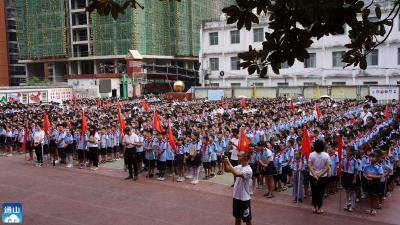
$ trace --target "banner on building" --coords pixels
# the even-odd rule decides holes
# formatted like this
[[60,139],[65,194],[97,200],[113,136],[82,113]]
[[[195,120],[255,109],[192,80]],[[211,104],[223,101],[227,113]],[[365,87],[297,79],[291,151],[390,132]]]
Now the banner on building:
[[72,97],[72,89],[68,88],[53,88],[55,89],[50,89],[49,92],[48,100],[51,102],[53,100],[70,100]]
[[224,90],[208,90],[207,96],[208,94],[208,100],[221,100],[222,97],[223,99],[224,95]]
[[377,87],[370,87],[370,95],[374,96],[377,100],[393,100],[391,99],[399,100],[399,87],[381,87],[375,86]]
[[47,91],[37,91],[35,92],[29,92],[29,103],[32,104],[42,103],[47,102]]
[[0,102],[5,103],[7,102],[7,95],[5,94],[0,94]]

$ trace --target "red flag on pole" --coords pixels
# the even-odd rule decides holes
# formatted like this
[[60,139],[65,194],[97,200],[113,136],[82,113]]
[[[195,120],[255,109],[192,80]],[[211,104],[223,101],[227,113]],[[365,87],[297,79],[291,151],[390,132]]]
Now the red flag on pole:
[[27,138],[29,134],[29,129],[24,129],[24,134],[22,146],[22,152],[24,153],[26,152],[27,142]]
[[246,135],[245,134],[244,129],[241,129],[241,131],[239,139],[239,151],[248,151],[250,150],[249,145],[249,140],[248,140]]
[[122,107],[121,106],[119,99],[117,101],[117,108],[118,110]]
[[220,107],[223,108],[224,108],[224,100],[225,99],[221,98],[220,103]]
[[176,143],[175,138],[173,134],[172,130],[170,126],[170,123],[168,123],[168,139],[172,149],[173,149],[174,152],[176,152]]
[[342,156],[342,138],[340,134],[338,136],[337,134],[338,148],[338,154],[339,164],[338,171],[338,175],[341,176],[342,170],[341,166]]
[[246,107],[246,102],[244,98],[242,98],[241,103],[242,110],[243,109],[247,108]]
[[318,103],[316,103],[315,106],[315,114],[318,120],[319,118],[320,120],[321,114],[321,113],[319,109]]
[[150,108],[146,101],[144,99],[142,102],[143,109],[147,112],[148,112]]
[[86,118],[84,111],[82,111],[82,133],[83,135],[87,133],[87,127],[88,129]]
[[306,156],[307,159],[308,157],[311,152],[311,145],[308,133],[308,131],[304,125],[303,131],[302,144],[302,150],[301,150],[303,155]]
[[102,106],[102,102],[100,98],[97,99],[98,108],[100,108]]
[[293,101],[291,99],[290,102],[290,107],[293,113],[295,113],[296,112]]
[[386,107],[384,113],[384,119],[387,120],[389,119],[390,115],[390,110],[389,105],[386,105]]
[[44,112],[44,120],[43,125],[44,131],[47,137],[49,135],[49,131],[50,125],[48,116],[46,112]]
[[154,111],[153,124],[153,130],[155,130],[160,133],[163,132],[163,131],[160,120],[159,116],[157,112],[158,111]]
[[124,130],[126,127],[125,120],[124,122],[124,117],[122,115],[120,110],[118,110],[118,118],[120,126],[120,133],[123,134],[124,134]]

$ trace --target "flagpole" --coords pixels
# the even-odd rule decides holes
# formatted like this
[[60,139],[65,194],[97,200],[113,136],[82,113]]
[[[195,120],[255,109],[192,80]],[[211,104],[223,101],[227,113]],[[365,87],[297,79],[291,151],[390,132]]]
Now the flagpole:
[[[302,163],[303,165],[303,154],[301,153],[300,161],[301,163],[301,167],[298,172],[298,176],[297,181],[298,179],[297,195],[299,195],[300,189],[300,178],[301,168],[303,167]],[[300,197],[296,196],[297,205],[299,202],[299,198]]]

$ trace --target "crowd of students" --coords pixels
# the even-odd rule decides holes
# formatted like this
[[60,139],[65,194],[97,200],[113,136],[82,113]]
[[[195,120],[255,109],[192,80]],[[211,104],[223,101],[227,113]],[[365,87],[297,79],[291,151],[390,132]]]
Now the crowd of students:
[[[399,101],[393,101],[388,106],[371,104],[354,100],[335,101],[329,100],[307,101],[296,104],[286,99],[258,99],[248,100],[226,99],[219,101],[198,100],[177,102],[153,98],[146,100],[151,109],[144,107],[142,99],[119,100],[113,99],[78,99],[57,104],[24,105],[17,103],[11,103],[0,108],[0,141],[2,153],[9,156],[24,149],[29,153],[28,161],[33,160],[33,151],[35,150],[38,168],[43,165],[43,154],[50,154],[52,165],[65,164],[68,169],[74,166],[73,155],[77,155],[79,169],[90,168],[96,171],[99,164],[123,159],[129,172],[127,179],[138,180],[138,175],[143,169],[149,178],[157,177],[162,182],[166,175],[176,174],[178,183],[189,179],[192,184],[199,184],[200,169],[204,169],[204,180],[223,174],[223,155],[228,156],[233,167],[238,164],[239,133],[242,129],[249,140],[251,157],[249,163],[253,171],[252,194],[257,188],[265,190],[265,197],[272,198],[276,192],[284,191],[289,187],[293,187],[293,200],[300,203],[309,195],[309,187],[315,191],[314,183],[317,179],[325,196],[336,193],[342,186],[345,191],[344,209],[350,212],[354,210],[359,199],[368,196],[371,204],[368,213],[374,216],[383,205],[383,199],[389,197],[395,186],[400,184],[400,170],[399,157],[400,153],[399,130]],[[302,154],[302,139],[305,128],[312,144],[320,141],[324,146],[322,150],[329,156],[329,165],[323,173],[316,175],[314,166],[307,156]],[[163,131],[155,133],[153,125],[154,110],[158,112]],[[176,150],[172,148],[168,135],[168,123],[176,140]],[[43,119],[44,111],[49,116],[50,126],[46,135],[44,130]],[[82,134],[82,119],[83,111],[87,120],[88,132]],[[121,111],[127,128],[121,129],[117,111]],[[343,153],[339,158],[338,151],[338,140],[342,141]],[[376,173],[364,173],[366,168]],[[337,175],[339,166],[341,170],[341,176]]]

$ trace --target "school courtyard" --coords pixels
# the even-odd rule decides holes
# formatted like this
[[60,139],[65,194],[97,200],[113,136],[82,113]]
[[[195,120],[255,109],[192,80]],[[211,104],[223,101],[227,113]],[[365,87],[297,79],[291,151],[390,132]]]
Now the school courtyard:
[[[234,220],[232,216],[231,175],[225,175],[201,182],[195,186],[188,182],[182,183],[173,182],[172,177],[162,182],[155,180],[147,180],[143,172],[138,181],[126,181],[122,179],[127,176],[121,168],[121,161],[102,167],[96,171],[63,168],[58,166],[53,168],[48,162],[43,168],[34,167],[33,162],[26,162],[23,155],[0,158],[0,202],[21,202],[23,207],[23,224],[36,225],[117,225],[121,224],[154,225],[165,225],[169,224],[180,225],[218,225],[233,224]],[[367,203],[365,199],[361,200],[354,212],[350,213],[339,210],[339,194],[328,197],[325,201],[324,214],[316,215],[312,213],[310,199],[306,199],[304,203],[300,204],[293,203],[289,192],[275,194],[275,198],[266,199],[260,191],[254,194],[252,201],[253,224],[281,225],[298,224],[314,224],[335,225],[339,224],[356,225],[399,224],[400,220],[398,209],[400,202],[400,191],[397,187],[392,196],[384,202],[384,208],[378,211],[378,215],[374,217],[364,214]]]

